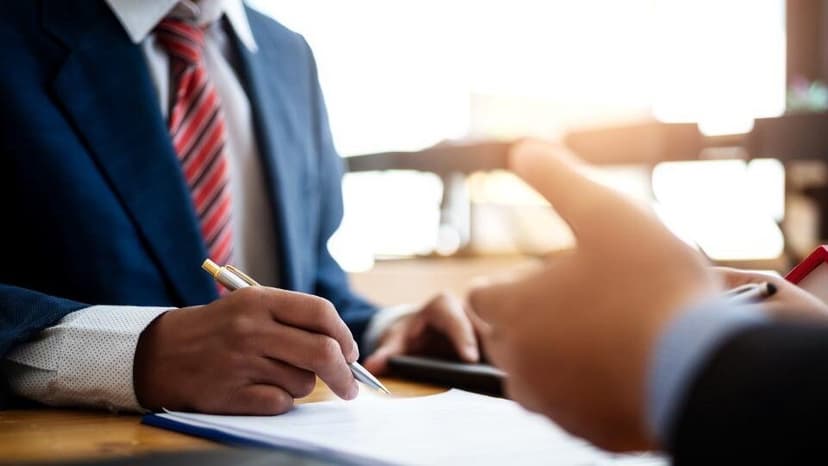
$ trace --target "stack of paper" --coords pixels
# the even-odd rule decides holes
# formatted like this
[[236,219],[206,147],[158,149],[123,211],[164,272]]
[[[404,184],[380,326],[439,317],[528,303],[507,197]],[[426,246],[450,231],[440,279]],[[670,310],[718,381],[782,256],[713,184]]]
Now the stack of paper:
[[568,434],[544,418],[527,412],[511,401],[474,394],[458,390],[452,390],[441,394],[416,398],[390,398],[364,394],[354,401],[332,401],[299,405],[289,413],[271,417],[223,416],[173,412],[151,416],[146,423],[230,441],[312,451],[334,458],[421,465],[442,464],[507,465],[512,466],[536,464],[575,465],[611,464],[662,465],[665,460],[651,455],[609,455]]

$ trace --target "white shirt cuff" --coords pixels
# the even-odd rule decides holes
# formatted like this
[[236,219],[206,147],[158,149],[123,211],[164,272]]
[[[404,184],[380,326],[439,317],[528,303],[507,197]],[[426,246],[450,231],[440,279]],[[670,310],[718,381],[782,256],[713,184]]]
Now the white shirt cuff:
[[415,313],[419,310],[419,306],[410,304],[403,304],[401,305],[380,309],[371,319],[363,337],[363,347],[359,349],[361,355],[370,355],[376,348],[380,340],[388,328],[401,318]]
[[153,320],[171,308],[126,306],[91,306],[66,315],[58,324],[41,332],[36,339],[15,348],[6,356],[7,373],[11,389],[19,395],[53,406],[80,406],[103,407],[113,410],[141,410],[135,395],[133,384],[133,360],[140,334]]

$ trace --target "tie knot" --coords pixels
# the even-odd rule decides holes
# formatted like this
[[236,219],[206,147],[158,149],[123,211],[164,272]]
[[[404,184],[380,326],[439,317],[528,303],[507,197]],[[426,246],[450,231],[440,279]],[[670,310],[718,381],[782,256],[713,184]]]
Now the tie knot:
[[195,64],[199,61],[204,43],[204,31],[196,25],[177,19],[168,18],[161,21],[155,28],[156,39],[167,51],[172,58],[177,58],[190,65]]

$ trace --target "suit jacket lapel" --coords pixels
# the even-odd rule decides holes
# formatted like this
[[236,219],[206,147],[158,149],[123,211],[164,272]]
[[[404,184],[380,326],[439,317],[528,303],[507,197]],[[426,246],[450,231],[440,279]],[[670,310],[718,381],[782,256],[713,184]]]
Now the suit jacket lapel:
[[[200,304],[217,296],[215,287],[208,275],[200,271],[200,263],[206,255],[187,188],[158,105],[158,100],[140,47],[131,42],[112,12],[102,2],[88,3],[73,8],[87,11],[80,15],[67,11],[56,11],[65,8],[70,11],[73,2],[54,2],[44,16],[44,26],[69,46],[69,54],[52,84],[54,93],[75,126],[145,240],[150,253],[166,275],[180,305]],[[96,14],[88,11],[97,5]]]

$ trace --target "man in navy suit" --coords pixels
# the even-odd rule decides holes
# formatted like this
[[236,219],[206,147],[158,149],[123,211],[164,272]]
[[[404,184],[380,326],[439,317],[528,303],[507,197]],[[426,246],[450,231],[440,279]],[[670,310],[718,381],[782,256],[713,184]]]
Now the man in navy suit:
[[[101,2],[44,0],[4,3],[0,10],[0,97],[0,156],[3,162],[0,180],[3,255],[0,267],[0,351],[7,388],[18,395],[52,405],[105,406],[114,409],[191,409],[221,413],[280,413],[312,389],[317,374],[342,398],[355,397],[357,386],[346,365],[359,357],[358,341],[370,370],[381,372],[389,355],[423,349],[437,334],[450,341],[463,359],[477,360],[478,350],[472,327],[457,300],[442,295],[419,309],[377,309],[350,291],[346,277],[325,246],[341,219],[341,162],[334,150],[312,53],[302,37],[235,0],[110,0]],[[231,261],[267,286],[223,295],[199,265],[207,256]]]

